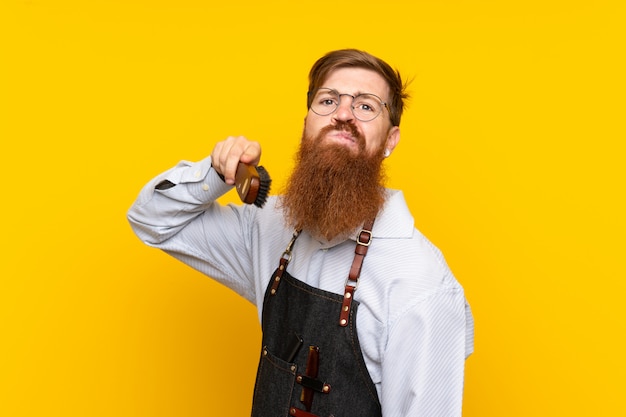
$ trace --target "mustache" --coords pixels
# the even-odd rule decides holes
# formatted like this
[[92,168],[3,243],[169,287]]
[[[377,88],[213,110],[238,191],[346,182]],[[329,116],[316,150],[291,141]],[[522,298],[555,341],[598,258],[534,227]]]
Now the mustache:
[[356,142],[360,145],[364,144],[364,139],[354,124],[345,121],[339,120],[335,124],[326,126],[320,130],[320,137],[321,137],[333,131],[345,131],[349,132]]

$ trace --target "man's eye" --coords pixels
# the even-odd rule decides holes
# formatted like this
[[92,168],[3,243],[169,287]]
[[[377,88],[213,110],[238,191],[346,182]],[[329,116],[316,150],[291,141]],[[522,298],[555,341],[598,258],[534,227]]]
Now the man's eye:
[[372,106],[366,103],[359,103],[357,107],[361,110],[365,112],[371,112],[375,111],[375,108]]

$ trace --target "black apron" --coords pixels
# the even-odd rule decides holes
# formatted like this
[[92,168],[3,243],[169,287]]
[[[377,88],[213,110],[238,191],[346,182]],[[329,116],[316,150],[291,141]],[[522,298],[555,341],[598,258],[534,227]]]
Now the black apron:
[[262,319],[262,349],[256,380],[252,411],[252,417],[345,417],[349,416],[368,417],[381,417],[381,408],[375,386],[367,370],[360,347],[356,326],[356,317],[359,303],[352,300],[360,272],[361,263],[371,240],[371,223],[359,234],[355,251],[355,260],[346,284],[346,291],[343,296],[315,288],[291,276],[286,270],[291,254],[291,248],[298,236],[296,232],[267,287],[264,300]]

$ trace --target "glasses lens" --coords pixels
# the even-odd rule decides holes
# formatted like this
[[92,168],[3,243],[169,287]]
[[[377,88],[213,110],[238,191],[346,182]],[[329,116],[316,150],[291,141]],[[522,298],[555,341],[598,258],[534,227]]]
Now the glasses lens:
[[368,121],[372,120],[378,116],[382,110],[383,105],[379,98],[373,95],[369,94],[362,94],[355,97],[353,101],[352,105],[354,116],[358,119],[362,121]]
[[311,103],[311,109],[317,114],[321,116],[325,116],[330,114],[334,112],[338,107],[340,98],[338,93],[336,91],[329,89],[322,88],[317,90],[315,94]]

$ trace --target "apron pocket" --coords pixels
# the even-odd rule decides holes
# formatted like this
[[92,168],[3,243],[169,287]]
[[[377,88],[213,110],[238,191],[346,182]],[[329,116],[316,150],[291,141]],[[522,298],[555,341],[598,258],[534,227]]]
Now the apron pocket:
[[255,417],[263,417],[281,415],[287,416],[289,414],[290,402],[295,383],[297,367],[295,364],[287,362],[276,356],[265,347],[263,347],[256,380],[252,416]]

